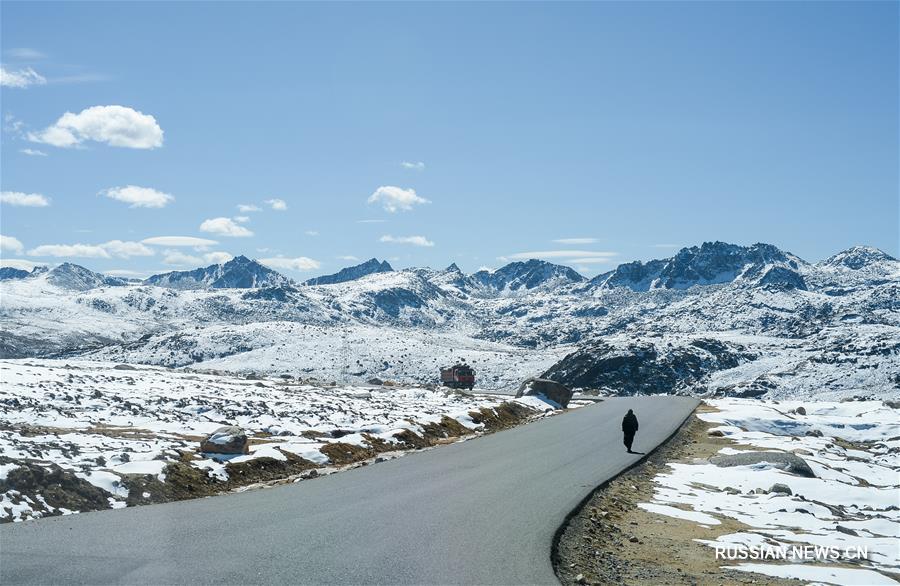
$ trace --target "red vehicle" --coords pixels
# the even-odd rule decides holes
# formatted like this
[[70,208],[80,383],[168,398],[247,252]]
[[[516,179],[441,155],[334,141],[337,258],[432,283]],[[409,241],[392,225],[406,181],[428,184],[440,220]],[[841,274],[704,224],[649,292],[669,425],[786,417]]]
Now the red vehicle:
[[442,368],[440,372],[441,376],[441,383],[445,386],[452,388],[466,388],[471,390],[474,386],[475,378],[475,371],[469,366],[465,364],[457,364],[451,367]]

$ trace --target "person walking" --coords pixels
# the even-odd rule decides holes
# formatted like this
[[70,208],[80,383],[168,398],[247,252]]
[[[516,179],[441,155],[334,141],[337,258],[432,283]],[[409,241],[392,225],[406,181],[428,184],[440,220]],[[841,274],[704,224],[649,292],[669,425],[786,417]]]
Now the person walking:
[[626,447],[628,453],[632,453],[632,446],[635,435],[639,428],[639,424],[636,416],[630,408],[622,421],[622,430],[624,434],[624,444]]

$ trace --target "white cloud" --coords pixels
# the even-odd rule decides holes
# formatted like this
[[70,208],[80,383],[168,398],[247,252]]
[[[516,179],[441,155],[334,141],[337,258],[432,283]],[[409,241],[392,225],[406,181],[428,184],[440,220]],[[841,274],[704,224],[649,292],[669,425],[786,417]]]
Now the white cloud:
[[319,234],[319,232],[315,230],[308,230],[304,232],[307,236],[318,236]]
[[551,242],[562,244],[592,244],[597,242],[599,240],[596,238],[585,237],[587,238],[568,238],[556,239]]
[[13,206],[30,207],[46,207],[50,205],[50,199],[40,194],[28,194],[20,192],[6,191],[0,192],[0,202]]
[[420,161],[418,162],[401,161],[401,166],[407,169],[421,171],[425,169],[425,163]]
[[41,156],[45,157],[48,155],[42,151],[35,149],[27,148],[23,148],[18,152],[25,154],[29,156]]
[[390,213],[394,213],[398,211],[408,211],[412,209],[414,205],[421,204],[430,203],[430,201],[417,195],[414,189],[405,189],[394,186],[380,186],[367,200],[368,204],[377,203],[381,203],[384,209]]
[[305,257],[288,258],[284,257],[276,257],[274,258],[258,259],[260,263],[274,269],[283,269],[301,271],[316,269],[320,268],[320,264],[318,261]]
[[27,253],[31,256],[46,257],[74,257],[97,258],[111,258],[110,254],[101,246],[97,245],[74,244],[70,245],[60,244],[45,244],[32,249]]
[[352,255],[343,255],[341,256],[335,257],[340,260],[349,261],[357,261],[361,260],[357,257]]
[[235,222],[242,223],[246,223],[250,221],[250,217],[246,216],[236,216],[233,218]]
[[396,237],[389,235],[385,235],[380,238],[380,242],[402,244],[408,244],[423,247],[430,247],[434,246],[434,242],[428,240],[423,236],[414,236]]
[[141,242],[145,244],[160,246],[183,247],[193,247],[198,249],[218,244],[217,241],[208,239],[185,236],[160,236],[158,237],[152,237],[144,239]]
[[6,51],[8,55],[17,59],[24,60],[40,60],[46,58],[46,54],[31,48],[22,47],[18,48],[12,48]]
[[73,257],[96,258],[129,258],[135,256],[152,256],[154,251],[140,243],[117,240],[113,240],[108,242],[96,245],[82,244],[50,244],[40,245],[28,251],[28,255],[42,257]]
[[28,139],[34,142],[48,144],[59,147],[75,147],[86,141],[93,141],[105,143],[111,146],[141,149],[149,149],[161,147],[163,143],[163,132],[153,116],[144,114],[131,108],[115,105],[108,106],[94,106],[86,109],[77,114],[66,112],[52,125],[41,131],[34,133],[28,133]]
[[47,80],[33,69],[29,67],[15,71],[7,69],[0,64],[0,87],[22,88],[26,88],[32,85],[42,85],[47,83]]
[[262,210],[258,206],[251,204],[238,204],[237,208],[239,212],[244,213],[257,212]]
[[4,251],[11,252],[15,254],[22,254],[24,250],[24,246],[17,238],[0,234],[0,251]]
[[202,258],[183,253],[177,250],[166,250],[164,253],[163,263],[167,265],[180,266],[197,266],[203,264],[204,260]]
[[217,251],[204,254],[204,260],[211,264],[223,264],[233,259],[235,257],[231,254],[226,252]]
[[280,211],[284,211],[288,208],[287,204],[284,200],[275,198],[273,199],[269,199],[264,202],[270,206],[272,210]]
[[130,207],[135,208],[162,208],[175,199],[172,195],[151,188],[128,185],[127,186],[110,188],[101,192],[102,194],[111,199],[131,204]]
[[21,259],[12,259],[0,258],[0,267],[8,267],[28,271],[32,271],[34,268],[40,264],[29,260]]
[[584,258],[576,258],[565,260],[569,264],[604,264],[609,263],[614,261],[611,257],[586,257]]
[[113,240],[101,245],[110,254],[115,257],[122,258],[129,258],[135,256],[152,256],[155,254],[154,250],[139,242],[115,240]]
[[515,253],[502,258],[515,260],[538,259],[571,258],[576,258],[583,262],[587,258],[604,258],[608,259],[617,256],[619,253],[613,252],[574,250],[556,250],[552,251],[538,251]]
[[220,235],[228,237],[248,237],[253,236],[253,232],[246,228],[235,223],[232,219],[224,217],[218,217],[203,221],[199,228],[201,231]]

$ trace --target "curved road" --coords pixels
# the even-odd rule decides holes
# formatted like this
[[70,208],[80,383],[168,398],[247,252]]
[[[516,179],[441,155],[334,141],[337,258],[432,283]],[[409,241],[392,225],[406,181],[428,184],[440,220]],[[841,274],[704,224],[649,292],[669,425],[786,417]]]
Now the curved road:
[[148,583],[157,584],[194,583],[239,584],[256,583],[451,584],[557,584],[549,556],[555,532],[569,514],[596,487],[636,462],[641,456],[626,454],[621,440],[620,421],[629,407],[634,409],[641,423],[634,450],[649,452],[672,434],[697,405],[697,400],[679,397],[616,398],[506,431],[283,487],[196,500],[44,519],[0,526],[0,583]]

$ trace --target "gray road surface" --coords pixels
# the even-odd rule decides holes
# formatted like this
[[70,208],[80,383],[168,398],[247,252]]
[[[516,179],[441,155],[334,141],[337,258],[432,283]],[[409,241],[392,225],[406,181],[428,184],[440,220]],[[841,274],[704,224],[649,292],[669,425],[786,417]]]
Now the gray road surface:
[[197,500],[51,518],[0,526],[0,584],[22,583],[261,584],[333,583],[352,584],[550,584],[557,582],[549,559],[555,530],[592,490],[641,458],[624,452],[619,424],[628,408],[633,408],[641,423],[634,450],[648,452],[672,434],[697,405],[694,399],[669,397],[612,399],[507,431],[288,486]]

